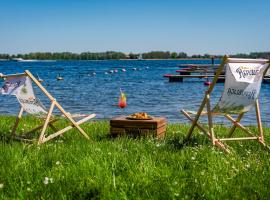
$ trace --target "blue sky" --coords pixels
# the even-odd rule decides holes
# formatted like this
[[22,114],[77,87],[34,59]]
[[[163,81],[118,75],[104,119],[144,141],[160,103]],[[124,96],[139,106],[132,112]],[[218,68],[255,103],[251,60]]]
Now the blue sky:
[[85,51],[98,52],[110,50],[126,52],[145,52],[155,50],[174,51],[178,52],[182,51],[190,54],[218,54],[247,53],[257,51],[270,51],[270,0],[264,0],[165,0],[161,1],[157,0],[58,0],[0,0],[0,53],[8,53],[13,54],[35,52],[58,52],[67,51],[79,53]]

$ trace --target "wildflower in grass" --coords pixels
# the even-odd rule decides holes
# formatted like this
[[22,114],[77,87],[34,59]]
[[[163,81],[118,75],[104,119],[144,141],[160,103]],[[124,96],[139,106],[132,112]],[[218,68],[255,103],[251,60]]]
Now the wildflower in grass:
[[246,166],[246,168],[250,168],[250,164],[248,163],[244,166]]
[[56,165],[60,165],[61,164],[60,161],[56,161]]
[[4,188],[4,184],[2,183],[0,183],[0,189]]
[[191,157],[192,160],[195,160],[195,157]]
[[49,180],[52,184],[54,182],[53,178],[49,178]]
[[53,183],[53,181],[54,183],[53,178],[45,177],[43,183],[46,185],[50,183]]
[[43,182],[46,186],[49,182],[49,178],[47,177],[46,176]]

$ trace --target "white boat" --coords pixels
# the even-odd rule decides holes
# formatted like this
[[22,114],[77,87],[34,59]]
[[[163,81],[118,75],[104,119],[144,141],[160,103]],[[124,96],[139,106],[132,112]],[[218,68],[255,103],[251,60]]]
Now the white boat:
[[12,58],[13,61],[20,62],[36,62],[39,60],[29,59],[25,59],[27,60],[20,58]]

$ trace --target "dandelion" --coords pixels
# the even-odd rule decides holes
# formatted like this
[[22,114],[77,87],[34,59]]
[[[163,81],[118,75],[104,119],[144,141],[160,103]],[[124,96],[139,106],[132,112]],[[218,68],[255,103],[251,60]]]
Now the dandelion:
[[0,189],[4,188],[4,184],[2,183],[0,183]]

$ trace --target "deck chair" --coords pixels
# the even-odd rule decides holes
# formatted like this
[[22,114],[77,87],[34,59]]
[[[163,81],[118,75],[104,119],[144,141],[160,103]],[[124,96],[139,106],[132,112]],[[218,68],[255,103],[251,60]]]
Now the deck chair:
[[[229,58],[228,56],[224,56],[222,62],[218,68],[211,84],[206,92],[202,102],[197,112],[194,112],[182,109],[181,112],[190,120],[192,124],[187,134],[185,141],[189,140],[195,127],[199,129],[211,140],[212,144],[221,148],[228,153],[230,152],[228,145],[223,142],[229,141],[246,140],[256,140],[263,145],[266,146],[265,144],[261,120],[258,98],[263,77],[269,68],[269,60],[261,59],[247,59]],[[228,119],[233,124],[229,130],[228,137],[220,138],[215,134],[212,120],[214,115],[221,115]],[[219,77],[225,68],[225,81],[224,90],[220,99],[215,107],[211,108],[210,104],[211,100],[211,94],[217,82]],[[256,114],[258,130],[258,133],[254,133],[244,126],[240,122],[246,112],[247,112],[255,105]],[[236,128],[240,128],[248,136],[244,137],[232,137]],[[200,115],[207,115],[208,119],[208,127],[203,126],[199,121]],[[236,119],[232,117],[232,114],[238,115]]]
[[[5,85],[1,88],[0,93],[5,94],[11,95],[15,95],[17,99],[20,104],[20,109],[14,125],[12,129],[12,136],[17,139],[28,141],[27,136],[41,129],[41,132],[38,140],[38,144],[44,143],[54,138],[63,134],[69,130],[75,127],[86,139],[90,138],[80,126],[83,123],[95,117],[95,114],[85,115],[72,115],[64,110],[63,108],[56,100],[41,84],[27,69],[24,73],[18,74],[6,75],[0,74],[0,77],[5,79]],[[23,114],[25,112],[41,119],[42,119],[43,123],[31,130],[21,135],[20,136],[16,134],[16,130],[19,124],[19,122]],[[59,116],[55,116],[52,114],[55,107],[57,107],[62,114],[62,117],[65,117],[70,123],[70,125],[58,131],[53,124],[59,120]],[[50,108],[47,110],[40,100],[36,96],[32,85],[32,81],[40,89],[51,102]],[[48,126],[55,132],[46,136],[45,134]],[[78,121],[75,121],[75,117],[82,118]]]

